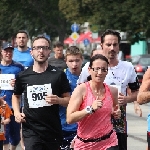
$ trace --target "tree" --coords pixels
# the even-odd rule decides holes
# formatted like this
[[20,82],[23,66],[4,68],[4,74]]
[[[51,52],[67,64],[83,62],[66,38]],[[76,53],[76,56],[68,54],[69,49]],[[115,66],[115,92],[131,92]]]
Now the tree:
[[18,2],[18,0],[8,1],[10,0],[1,0],[0,3],[0,14],[0,21],[2,21],[1,25],[0,26],[0,35],[2,38],[4,34],[5,36],[3,37],[9,37],[13,34],[20,29],[25,29],[29,32],[31,36],[34,35],[41,34],[42,32],[46,32],[51,35],[50,36],[54,35],[54,36],[58,35],[60,39],[60,41],[63,41],[66,35],[66,33],[69,27],[70,27],[70,23],[66,21],[63,14],[59,11],[58,4],[59,0],[25,0],[27,1],[22,0]]
[[[115,29],[128,32],[128,40],[129,40],[133,43],[144,39],[148,37],[150,37],[150,14],[149,10],[150,2],[149,0],[145,0],[143,1],[139,0],[133,1],[135,0],[104,0],[106,1],[100,0],[81,0],[75,1],[61,0],[59,2],[59,6],[61,12],[65,15],[66,19],[72,22],[75,21],[78,23],[80,23],[86,20],[92,24],[96,24],[100,25],[100,30],[102,31],[108,28]],[[71,8],[73,8],[73,12],[71,12]]]

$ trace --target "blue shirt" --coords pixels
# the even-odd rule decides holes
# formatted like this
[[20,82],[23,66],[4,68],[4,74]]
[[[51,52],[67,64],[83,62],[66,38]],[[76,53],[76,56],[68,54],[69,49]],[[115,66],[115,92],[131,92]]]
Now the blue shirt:
[[29,48],[25,51],[19,51],[18,48],[14,48],[13,56],[13,60],[20,63],[26,68],[33,65],[34,60],[33,59],[30,53],[31,48]]
[[[66,118],[66,107],[60,106],[59,114],[60,116],[62,128],[63,131],[76,131],[77,129],[77,123],[71,124],[72,125],[68,124],[67,125]],[[69,82],[71,89],[71,95],[72,93],[76,87],[77,85],[77,81],[79,78],[79,76],[75,75],[74,75],[70,72],[68,68],[67,67],[65,74],[66,72],[67,78],[69,81]]]
[[[20,72],[24,70],[24,67],[20,64],[13,61],[12,62],[11,64],[7,66],[2,66],[4,65],[0,64],[1,74],[14,74],[15,76]],[[0,96],[2,96],[6,95],[6,96],[5,100],[10,107],[11,109],[12,107],[12,98],[13,90],[1,90],[0,92]]]

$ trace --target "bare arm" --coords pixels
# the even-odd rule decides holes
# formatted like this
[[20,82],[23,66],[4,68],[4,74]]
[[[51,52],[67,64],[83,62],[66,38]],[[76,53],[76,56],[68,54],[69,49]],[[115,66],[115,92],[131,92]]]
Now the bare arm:
[[109,87],[112,95],[113,103],[112,115],[113,115],[115,119],[119,119],[121,116],[121,112],[118,102],[118,89],[114,87],[110,86]]
[[14,115],[16,113],[20,113],[20,103],[21,95],[12,95],[12,106],[14,111]]
[[134,90],[136,91],[130,91],[130,93],[128,93],[128,96],[124,95],[121,93],[119,93],[118,101],[120,106],[125,105],[128,103],[130,103],[136,101],[138,92],[138,90]]
[[139,91],[137,98],[137,102],[140,104],[144,104],[150,102],[150,67],[145,73],[143,77],[143,80],[141,85]]
[[118,89],[114,87],[110,86],[109,87],[112,95],[113,101],[113,108],[117,107],[115,106],[118,105]]
[[66,107],[68,105],[70,98],[70,94],[68,91],[67,93],[63,93],[61,97],[59,97],[56,95],[47,95],[45,98],[46,101],[50,104],[58,104]]
[[25,114],[24,113],[20,113],[20,101],[21,95],[12,95],[12,106],[14,111],[15,121],[19,123],[24,122],[25,122],[25,118],[24,120],[25,117]]
[[83,118],[89,114],[84,110],[86,109],[84,109],[80,111],[79,108],[82,102],[83,98],[85,94],[86,89],[85,88],[85,84],[81,84],[77,86],[73,92],[70,99],[67,109],[67,123],[71,124],[72,123],[78,122],[79,121]]
[[138,90],[136,91],[131,91],[130,95],[129,93],[128,96],[125,97],[126,101],[126,103],[130,103],[136,101],[137,100],[137,96],[139,91]]
[[64,106],[68,106],[68,105],[70,98],[70,93],[68,91],[67,93],[63,93],[62,96],[64,98],[59,98],[58,103],[60,105]]

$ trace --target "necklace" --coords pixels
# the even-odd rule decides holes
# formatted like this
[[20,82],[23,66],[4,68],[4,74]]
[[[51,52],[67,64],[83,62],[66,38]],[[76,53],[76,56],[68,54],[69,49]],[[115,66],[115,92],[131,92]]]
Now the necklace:
[[103,95],[103,88],[98,89],[100,90],[95,89],[91,81],[90,85],[91,83],[91,89],[93,92],[93,94],[99,97]]
[[94,90],[95,94],[99,97],[103,95],[103,91],[102,93],[103,89],[100,90]]

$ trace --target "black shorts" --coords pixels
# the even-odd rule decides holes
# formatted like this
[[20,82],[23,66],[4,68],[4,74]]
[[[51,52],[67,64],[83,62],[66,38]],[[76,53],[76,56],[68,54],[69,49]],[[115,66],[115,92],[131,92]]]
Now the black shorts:
[[117,134],[118,144],[119,150],[127,150],[127,133],[115,133]]
[[25,150],[60,150],[60,143],[53,141],[48,142],[44,141],[38,136],[33,136],[29,137],[25,137],[24,140]]
[[119,150],[119,147],[117,146],[113,146],[107,149],[108,150]]

